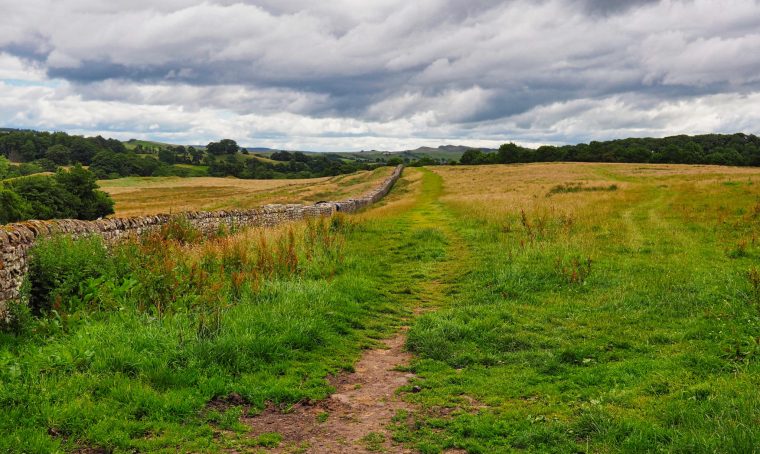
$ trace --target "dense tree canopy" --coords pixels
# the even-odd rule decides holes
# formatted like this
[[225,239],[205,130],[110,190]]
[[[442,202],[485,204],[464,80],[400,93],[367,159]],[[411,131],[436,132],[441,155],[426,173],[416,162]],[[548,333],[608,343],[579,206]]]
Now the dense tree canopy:
[[353,161],[346,162],[338,157],[329,157],[324,155],[310,156],[300,152],[279,151],[272,154],[271,158],[280,162],[276,163],[262,161],[255,156],[231,155],[215,158],[209,156],[209,174],[213,176],[226,176],[231,175],[239,178],[260,179],[287,178],[308,178],[338,175],[363,170],[374,168],[375,165]]
[[118,140],[95,137],[86,138],[59,132],[55,133],[11,130],[0,133],[0,155],[22,164],[11,166],[13,176],[25,175],[45,171],[55,171],[58,166],[66,166],[78,163],[87,166],[100,180],[130,176],[197,176],[209,174],[213,176],[235,176],[241,178],[269,179],[274,178],[306,178],[336,175],[374,167],[383,163],[366,163],[323,155],[313,156],[300,152],[277,151],[271,155],[271,159],[278,162],[274,163],[260,156],[255,156],[240,148],[236,141],[227,139],[209,143],[205,148],[176,146],[133,140],[129,140],[131,150]]
[[239,147],[235,141],[230,139],[224,139],[218,142],[211,142],[206,146],[206,150],[209,154],[217,156],[237,153],[239,151]]
[[35,175],[5,179],[0,185],[0,224],[28,219],[74,218],[91,220],[113,213],[113,202],[107,194],[98,190],[95,175],[79,164],[68,170],[60,170],[53,175]]
[[736,134],[730,135],[710,134],[708,135],[690,136],[682,135],[663,138],[633,138],[583,144],[560,146],[543,146],[536,149],[524,148],[511,143],[503,144],[496,153],[486,153],[478,149],[467,150],[459,161],[464,164],[518,163],[559,161],[574,162],[614,162],[649,163],[712,164],[743,166],[760,166],[760,138],[754,135]]

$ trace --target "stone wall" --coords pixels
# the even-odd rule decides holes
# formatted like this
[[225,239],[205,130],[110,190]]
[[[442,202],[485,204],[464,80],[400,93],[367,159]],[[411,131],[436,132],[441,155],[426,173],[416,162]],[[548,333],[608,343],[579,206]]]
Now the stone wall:
[[352,213],[380,200],[388,193],[401,174],[403,166],[398,166],[389,177],[373,190],[358,198],[334,202],[320,202],[314,205],[266,205],[257,209],[245,210],[228,210],[208,212],[187,212],[177,215],[162,214],[150,216],[123,218],[111,218],[92,221],[70,220],[30,221],[0,226],[0,318],[4,317],[6,302],[17,297],[27,269],[27,252],[37,238],[58,234],[69,234],[75,236],[98,234],[108,241],[117,241],[121,238],[138,235],[164,225],[177,216],[183,216],[204,233],[216,232],[222,226],[272,226],[301,219],[328,216],[336,212]]

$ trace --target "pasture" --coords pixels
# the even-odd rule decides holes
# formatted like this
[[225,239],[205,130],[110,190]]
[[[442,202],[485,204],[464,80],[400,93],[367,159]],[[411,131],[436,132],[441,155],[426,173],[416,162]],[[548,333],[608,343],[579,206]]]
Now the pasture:
[[187,211],[209,211],[225,209],[246,209],[272,203],[312,203],[324,200],[335,200],[361,194],[371,188],[390,174],[392,169],[384,166],[374,171],[365,171],[354,174],[331,177],[297,180],[248,180],[233,178],[199,177],[188,178],[170,177],[132,177],[98,181],[100,189],[108,193],[114,199],[116,216],[134,216]]
[[[60,451],[327,452],[318,447],[330,446],[331,452],[602,452],[755,452],[760,442],[760,270],[760,169],[709,166],[565,163],[408,168],[388,197],[363,213],[263,230],[250,229],[203,240],[180,224],[107,254],[91,253],[98,245],[50,243],[37,249],[41,280],[60,263],[78,272],[60,288],[46,286],[55,315],[26,319],[26,324],[0,337],[0,398],[5,416],[0,422],[1,451]],[[169,207],[216,208],[266,201],[313,201],[361,191],[383,176],[371,174],[305,181],[229,182],[222,192],[203,197],[221,182],[192,180],[114,181],[108,189],[117,201],[117,214],[151,212]],[[383,352],[403,378],[392,396],[373,395],[371,359]],[[394,414],[370,428],[345,415],[366,414],[388,404]],[[71,266],[97,256],[97,267]],[[150,205],[155,197],[162,198],[163,207]]]

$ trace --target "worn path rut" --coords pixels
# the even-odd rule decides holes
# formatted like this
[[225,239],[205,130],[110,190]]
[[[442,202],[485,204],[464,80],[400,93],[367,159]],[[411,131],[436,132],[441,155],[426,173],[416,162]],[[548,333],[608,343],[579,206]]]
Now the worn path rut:
[[451,215],[438,200],[442,190],[441,177],[429,171],[423,170],[422,188],[413,207],[399,216],[399,223],[394,223],[396,231],[387,234],[404,237],[432,230],[439,232],[446,238],[445,254],[433,260],[427,260],[401,247],[389,252],[396,255],[393,268],[388,275],[388,287],[396,300],[413,315],[393,337],[384,340],[381,347],[366,350],[352,372],[333,377],[331,381],[336,390],[328,399],[313,403],[300,403],[284,412],[280,408],[269,407],[262,414],[244,419],[254,436],[266,433],[279,433],[284,441],[276,448],[272,448],[270,452],[344,453],[386,452],[409,453],[415,452],[393,441],[387,427],[399,410],[412,410],[398,389],[405,387],[407,392],[415,392],[414,388],[409,386],[415,375],[405,371],[413,356],[405,351],[406,330],[413,317],[442,303],[463,267],[467,254],[466,246],[448,227]]

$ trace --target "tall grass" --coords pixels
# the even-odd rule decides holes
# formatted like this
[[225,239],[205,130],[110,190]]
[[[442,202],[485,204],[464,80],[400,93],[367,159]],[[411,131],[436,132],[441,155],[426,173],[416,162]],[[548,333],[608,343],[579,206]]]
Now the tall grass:
[[36,315],[51,312],[62,314],[84,309],[95,309],[87,306],[88,301],[82,299],[84,289],[93,278],[113,273],[114,267],[103,242],[99,237],[90,237],[74,240],[68,237],[60,236],[38,242],[29,252],[29,268],[24,289],[29,295],[29,306]]
[[215,444],[203,406],[214,398],[234,391],[244,397],[246,405],[261,408],[266,400],[291,403],[300,399],[324,397],[330,388],[324,376],[349,365],[363,342],[359,327],[384,304],[365,276],[342,277],[345,236],[353,230],[352,222],[342,217],[318,219],[273,229],[250,229],[227,235],[204,237],[182,219],[133,240],[107,247],[97,238],[72,239],[61,236],[38,242],[31,253],[27,295],[34,295],[35,316],[25,318],[26,328],[0,334],[0,407],[0,452],[46,452],[97,447],[107,450],[149,450],[182,445],[187,450],[204,451]]
[[[723,185],[734,170],[608,165],[535,165],[486,170],[463,168],[435,168],[444,178],[444,199],[453,212],[450,224],[475,256],[465,280],[455,282],[453,296],[442,310],[422,315],[409,331],[408,346],[419,358],[413,366],[421,391],[408,397],[422,409],[400,419],[394,437],[428,453],[458,448],[473,452],[756,452],[760,437],[755,421],[760,415],[760,399],[755,391],[760,379],[760,313],[757,309],[758,277],[756,264],[758,249],[751,238],[759,231],[755,206],[760,195],[755,184]],[[616,191],[550,190],[563,180],[562,188],[618,186]]]

